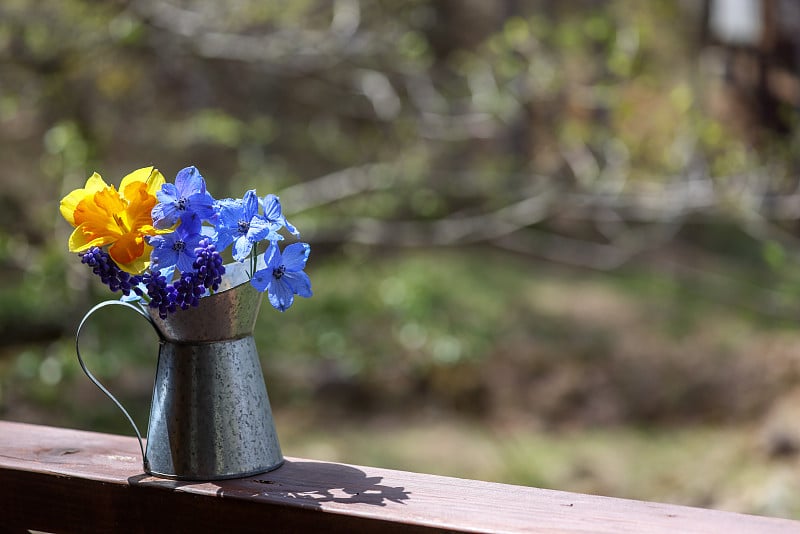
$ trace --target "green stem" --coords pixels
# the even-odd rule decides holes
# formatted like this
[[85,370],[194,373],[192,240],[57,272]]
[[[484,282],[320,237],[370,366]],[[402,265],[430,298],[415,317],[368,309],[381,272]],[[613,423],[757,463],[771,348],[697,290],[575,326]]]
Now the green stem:
[[251,267],[250,278],[252,278],[255,273],[257,269],[258,243],[255,243],[251,251],[250,266]]

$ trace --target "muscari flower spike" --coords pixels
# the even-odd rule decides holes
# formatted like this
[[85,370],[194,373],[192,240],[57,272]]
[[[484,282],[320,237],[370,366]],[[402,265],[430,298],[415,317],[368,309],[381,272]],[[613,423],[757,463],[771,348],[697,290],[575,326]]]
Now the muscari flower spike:
[[266,262],[266,267],[254,273],[250,283],[260,292],[267,291],[269,300],[272,306],[282,312],[287,310],[293,303],[295,294],[307,298],[312,296],[311,285],[308,275],[303,271],[310,253],[310,245],[306,243],[294,243],[285,247],[283,254],[276,243],[272,243],[264,254]]
[[157,310],[160,318],[165,319],[169,313],[174,313],[177,309],[175,302],[177,293],[173,285],[168,283],[166,276],[162,275],[160,271],[149,271],[141,275],[141,285],[132,289],[140,298],[146,294],[150,300],[148,305],[152,310]]
[[215,246],[209,238],[204,238],[194,250],[195,256],[195,260],[192,266],[194,271],[197,275],[197,281],[206,288],[215,292],[218,288],[226,271],[222,257],[216,250]]
[[103,284],[107,285],[112,292],[121,291],[125,296],[129,296],[131,292],[141,280],[141,276],[135,275],[133,276],[126,272],[120,269],[107,252],[96,246],[81,254],[81,262],[92,268],[93,273],[99,276]]

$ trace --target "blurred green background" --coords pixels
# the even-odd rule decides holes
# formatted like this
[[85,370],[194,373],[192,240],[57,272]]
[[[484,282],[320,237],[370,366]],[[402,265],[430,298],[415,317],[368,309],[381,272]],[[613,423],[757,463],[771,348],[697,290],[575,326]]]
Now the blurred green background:
[[[800,518],[800,313],[798,132],[800,13],[794,2],[777,0],[635,1],[478,0],[94,1],[2,0],[0,21],[0,418],[129,434],[124,418],[81,373],[74,354],[74,332],[81,315],[110,294],[65,247],[71,229],[58,215],[58,201],[96,170],[111,184],[135,168],[155,164],[170,181],[184,165],[197,165],[215,197],[238,196],[251,187],[280,195],[286,213],[313,248],[308,268],[316,295],[282,314],[264,306],[255,333],[285,455]],[[121,308],[94,319],[83,341],[89,365],[145,426],[157,351],[155,336],[144,322]]]

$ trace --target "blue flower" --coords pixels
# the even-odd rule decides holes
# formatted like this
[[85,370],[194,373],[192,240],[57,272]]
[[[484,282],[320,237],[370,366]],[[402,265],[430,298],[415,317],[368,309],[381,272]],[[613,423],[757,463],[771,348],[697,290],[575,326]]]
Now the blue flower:
[[312,296],[310,279],[303,271],[310,253],[310,246],[306,243],[294,243],[286,247],[282,254],[276,243],[272,243],[264,254],[266,262],[266,267],[256,272],[251,279],[251,284],[260,292],[267,291],[269,300],[273,307],[283,312],[293,304],[294,294],[307,298]]
[[218,202],[219,216],[217,231],[216,245],[218,250],[225,250],[228,245],[233,244],[232,251],[233,258],[238,261],[244,261],[251,251],[254,244],[266,239],[274,242],[284,238],[277,233],[281,224],[269,222],[266,218],[259,214],[259,201],[254,190],[248,190],[242,199],[225,199]]
[[151,269],[160,271],[174,265],[182,272],[188,272],[193,270],[193,264],[196,258],[196,250],[203,236],[196,232],[196,228],[182,224],[174,232],[164,235],[157,235],[150,238],[149,243],[153,248],[151,255]]
[[288,221],[282,213],[281,205],[277,196],[273,194],[269,194],[263,198],[262,204],[264,212],[264,216],[267,221],[273,224],[277,224],[286,228],[290,233],[296,237],[300,237],[299,231],[290,223]]
[[156,195],[159,203],[155,205],[151,213],[154,223],[154,227],[160,229],[170,228],[180,221],[184,223],[190,222],[194,226],[199,226],[203,220],[212,221],[217,217],[212,196],[206,190],[206,184],[201,174],[193,165],[179,171],[175,179],[175,184],[165,183]]

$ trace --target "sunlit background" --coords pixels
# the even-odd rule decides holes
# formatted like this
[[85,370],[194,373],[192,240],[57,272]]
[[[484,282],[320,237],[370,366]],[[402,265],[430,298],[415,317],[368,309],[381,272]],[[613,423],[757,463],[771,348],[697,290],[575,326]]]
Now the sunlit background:
[[[255,334],[285,455],[755,513],[800,518],[800,246],[800,187],[797,108],[800,96],[800,4],[792,0],[569,0],[406,0],[162,1],[2,0],[0,18],[0,418],[131,435],[123,416],[81,373],[74,354],[75,325],[92,304],[114,296],[65,247],[71,227],[58,215],[58,200],[97,170],[111,184],[135,168],[155,164],[170,181],[184,165],[197,165],[215,197],[239,196],[248,188],[279,194],[286,214],[313,246],[308,268],[315,294],[282,314],[264,305]],[[82,342],[89,364],[145,426],[157,353],[156,338],[145,322],[121,308],[95,319]]]

